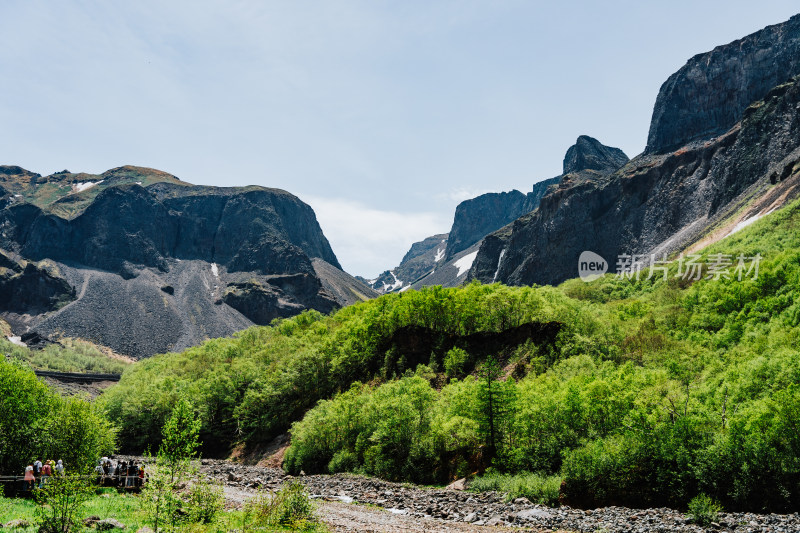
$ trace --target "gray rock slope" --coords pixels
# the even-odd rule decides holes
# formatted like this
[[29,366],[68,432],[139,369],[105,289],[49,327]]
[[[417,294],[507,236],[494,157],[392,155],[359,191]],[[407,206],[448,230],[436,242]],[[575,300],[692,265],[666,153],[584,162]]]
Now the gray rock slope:
[[97,176],[64,172],[44,177],[17,167],[0,167],[0,184],[6,192],[0,203],[0,245],[5,269],[0,277],[0,312],[19,334],[35,330],[45,335],[86,338],[127,355],[142,357],[165,351],[182,349],[207,339],[227,335],[254,324],[264,324],[311,309],[327,312],[373,294],[342,270],[310,207],[288,192],[260,187],[223,188],[194,186],[162,172],[136,167],[122,167]]

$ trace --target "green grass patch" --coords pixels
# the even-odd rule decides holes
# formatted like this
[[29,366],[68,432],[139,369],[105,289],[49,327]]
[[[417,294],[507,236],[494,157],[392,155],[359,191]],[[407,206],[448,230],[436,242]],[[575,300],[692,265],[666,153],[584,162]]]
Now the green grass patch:
[[0,352],[12,358],[25,362],[35,369],[63,372],[108,373],[121,374],[131,363],[121,358],[116,358],[102,351],[97,347],[89,342],[67,338],[60,341],[62,345],[51,344],[40,350],[34,350],[14,344],[5,338],[0,338]]
[[551,506],[556,506],[559,502],[559,491],[562,479],[558,476],[537,474],[533,473],[505,474],[494,472],[473,478],[468,485],[469,490],[477,492],[493,491],[506,493],[508,501],[523,497],[534,503]]

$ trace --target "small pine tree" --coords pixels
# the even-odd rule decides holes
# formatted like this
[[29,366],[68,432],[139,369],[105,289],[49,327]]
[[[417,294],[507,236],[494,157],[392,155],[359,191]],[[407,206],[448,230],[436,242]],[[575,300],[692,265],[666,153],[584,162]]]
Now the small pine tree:
[[479,371],[480,384],[478,389],[479,423],[479,433],[483,437],[487,452],[486,459],[491,460],[497,455],[498,447],[502,440],[503,433],[512,413],[514,399],[513,388],[509,383],[500,381],[503,369],[495,358],[490,356]]

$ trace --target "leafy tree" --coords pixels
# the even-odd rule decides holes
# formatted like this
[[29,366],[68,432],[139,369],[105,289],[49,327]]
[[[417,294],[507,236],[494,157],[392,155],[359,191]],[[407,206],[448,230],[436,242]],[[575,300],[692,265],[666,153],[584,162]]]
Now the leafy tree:
[[160,465],[156,464],[148,466],[148,475],[147,480],[142,490],[142,497],[143,505],[149,517],[155,533],[175,524],[176,520],[176,512],[180,507],[181,501],[177,493],[177,486],[169,470]]
[[84,399],[72,397],[62,397],[51,390],[35,376],[34,372],[21,363],[7,360],[0,354],[0,473],[19,474],[34,456],[63,459],[68,468],[74,472],[90,468],[96,459],[113,451],[115,447],[115,432],[100,410]]
[[199,434],[201,423],[196,415],[192,406],[187,400],[182,399],[175,406],[162,431],[162,439],[158,454],[159,463],[165,466],[169,472],[171,482],[174,483],[180,476],[181,472],[186,470],[191,459],[196,456],[199,445]]
[[0,473],[18,475],[40,447],[44,429],[48,415],[56,404],[56,399],[46,385],[37,379],[34,373],[22,364],[7,360],[0,354]]
[[178,488],[182,482],[188,478],[190,461],[195,456],[200,445],[198,436],[201,424],[190,402],[184,399],[178,401],[162,429],[162,438],[155,464],[148,467],[148,478],[143,491],[143,496],[155,533],[166,524],[174,528],[179,519],[178,512],[183,503],[178,493]]

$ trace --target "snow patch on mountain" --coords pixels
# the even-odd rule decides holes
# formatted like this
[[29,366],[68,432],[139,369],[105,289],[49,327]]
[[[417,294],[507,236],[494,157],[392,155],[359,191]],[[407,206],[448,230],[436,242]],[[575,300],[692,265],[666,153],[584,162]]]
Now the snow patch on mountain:
[[391,284],[383,283],[383,291],[384,293],[393,291],[403,287],[404,283],[403,281],[399,280],[393,271],[388,271],[392,276],[395,282]]
[[506,248],[502,249],[499,255],[497,266],[497,268],[494,274],[493,279],[493,283],[496,282],[504,256],[506,252]]
[[754,216],[740,222],[732,229],[728,235],[731,235],[752,224],[767,215],[768,215],[776,209],[774,209],[762,214],[758,214]]
[[21,336],[7,336],[7,339],[13,344],[23,347],[27,347],[27,345],[21,340]]
[[72,185],[73,191],[77,193],[82,192],[100,184],[105,180],[99,180],[101,181],[93,182],[90,181],[86,182],[79,182]]
[[459,277],[468,272],[477,256],[478,251],[468,254],[454,262],[453,264],[458,270],[457,276]]

